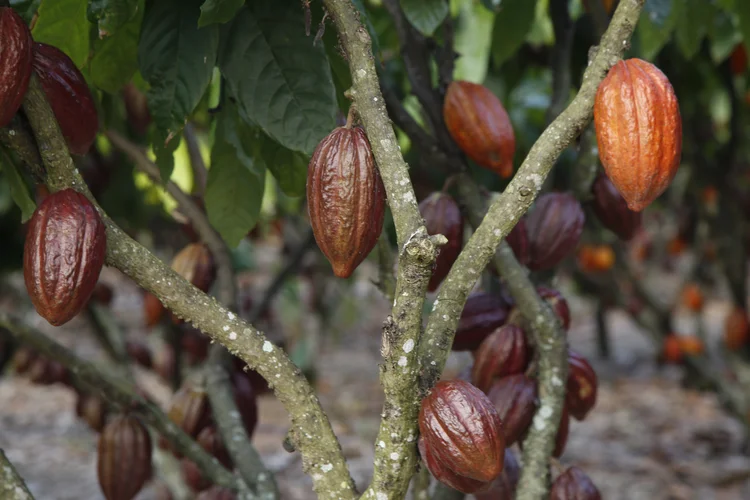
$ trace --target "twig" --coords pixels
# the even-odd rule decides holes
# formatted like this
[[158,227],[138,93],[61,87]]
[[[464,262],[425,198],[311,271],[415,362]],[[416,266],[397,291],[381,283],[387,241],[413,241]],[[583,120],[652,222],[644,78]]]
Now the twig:
[[11,500],[33,500],[34,498],[23,480],[17,472],[12,464],[5,455],[3,450],[0,447],[0,498]]

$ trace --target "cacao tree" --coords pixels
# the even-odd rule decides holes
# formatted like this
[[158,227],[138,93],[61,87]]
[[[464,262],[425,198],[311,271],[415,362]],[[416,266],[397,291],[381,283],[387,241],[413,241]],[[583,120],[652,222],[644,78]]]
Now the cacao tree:
[[[61,384],[76,392],[75,413],[97,434],[97,476],[103,498],[128,500],[168,476],[172,461],[180,490],[161,484],[168,498],[281,499],[279,485],[251,441],[258,422],[258,395],[272,392],[291,418],[287,436],[279,446],[300,456],[314,498],[412,498],[543,499],[598,499],[603,495],[581,465],[560,464],[574,421],[585,421],[596,408],[599,379],[590,361],[569,346],[572,310],[557,283],[566,276],[576,292],[597,304],[599,318],[611,310],[626,311],[647,332],[663,363],[681,365],[697,385],[718,393],[727,410],[750,429],[750,343],[746,282],[749,149],[745,146],[750,12],[743,1],[677,0],[15,0],[0,2],[0,216],[2,288],[9,298],[0,309],[0,369],[42,385]],[[301,314],[325,321],[333,303],[356,297],[355,282],[377,289],[392,310],[382,321],[379,374],[384,400],[368,481],[355,483],[334,429],[316,394],[314,349],[306,335],[284,335],[271,303],[291,281],[313,290]],[[716,281],[726,284],[731,305],[719,343],[677,330],[673,314],[682,307],[699,316]],[[116,269],[141,290],[144,341],[125,334],[111,303],[120,292],[103,279],[102,269]],[[272,239],[278,243],[281,265],[262,293],[245,290],[240,274],[261,269],[254,252]],[[55,328],[73,329],[89,323],[109,363],[98,363],[55,338]],[[656,269],[678,276],[685,286],[667,306],[646,278]],[[1,452],[0,498],[8,485],[30,498],[32,493]],[[140,385],[139,370],[153,371],[172,392],[168,406]],[[444,372],[450,354],[463,351],[472,360],[458,376]],[[598,320],[598,349],[603,360],[611,354],[606,322]],[[675,260],[690,254],[690,265],[676,266]],[[50,323],[38,328],[29,313]]]

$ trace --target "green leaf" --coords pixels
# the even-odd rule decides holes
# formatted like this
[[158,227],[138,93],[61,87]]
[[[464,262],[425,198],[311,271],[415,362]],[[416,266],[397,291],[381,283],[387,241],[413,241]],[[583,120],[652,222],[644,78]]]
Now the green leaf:
[[740,31],[742,32],[744,38],[744,42],[747,49],[750,50],[750,2],[745,0],[734,1],[734,5],[733,9],[738,18]]
[[289,150],[263,134],[260,140],[260,155],[265,165],[271,172],[276,179],[281,190],[288,196],[299,197],[305,194],[306,187],[307,169],[309,158],[303,154]]
[[219,60],[219,65],[231,94],[237,99],[241,112],[259,126],[272,138],[282,145],[292,150],[310,154],[321,139],[335,127],[336,100],[331,72],[323,44],[313,45],[311,37],[305,36],[302,12],[296,0],[253,0],[242,9],[226,32]]
[[492,42],[492,32],[495,15],[478,4],[463,3],[459,13],[459,21],[455,36],[455,51],[462,55],[456,62],[454,74],[455,79],[465,80],[481,84],[486,78]]
[[144,15],[138,49],[138,60],[141,73],[151,87],[147,95],[150,111],[157,126],[173,133],[181,129],[186,119],[194,110],[210,83],[219,45],[219,32],[216,24],[198,29],[199,0],[160,0],[149,4]]
[[642,16],[637,25],[635,34],[640,44],[641,57],[652,61],[670,39],[674,31],[675,19],[678,13],[672,9],[669,18],[661,25],[656,25],[649,16]]
[[30,219],[36,209],[36,205],[29,192],[29,188],[15,165],[10,160],[4,151],[0,156],[0,169],[3,173],[9,186],[12,199],[20,209],[22,213],[22,224]]
[[205,0],[200,9],[201,13],[198,23],[199,28],[210,24],[222,24],[227,22],[234,18],[237,13],[245,3],[245,0]]
[[440,25],[448,14],[449,10],[448,4],[446,0],[401,0],[400,3],[405,16],[410,23],[419,31],[426,36],[431,36]]
[[28,25],[36,13],[39,6],[42,0],[10,0],[10,5],[22,18]]
[[727,58],[738,44],[742,42],[742,34],[737,30],[732,21],[732,17],[726,12],[720,11],[714,18],[714,23],[709,35],[711,41],[710,52],[712,60],[715,64],[719,64]]
[[160,171],[161,179],[166,180],[170,179],[174,168],[174,153],[177,149],[181,141],[181,134],[176,137],[171,137],[165,130],[154,128],[151,134],[150,140],[153,152],[156,158],[155,161]]
[[38,18],[33,30],[32,35],[35,41],[52,45],[58,48],[68,55],[79,69],[86,64],[89,53],[89,41],[90,25],[86,15],[87,5],[87,0],[42,0],[38,10]]
[[100,38],[110,36],[116,33],[118,29],[126,25],[129,21],[135,17],[137,13],[143,9],[141,0],[90,0],[88,7],[87,16],[92,23],[97,23]]
[[493,59],[497,65],[501,64],[513,55],[522,44],[533,24],[537,0],[504,0],[495,20],[493,31],[492,52]]
[[481,0],[481,4],[488,10],[496,13],[500,11],[503,5],[503,0]]
[[224,106],[217,120],[214,143],[211,153],[211,162],[208,175],[205,197],[206,208],[209,220],[231,248],[235,248],[245,236],[255,225],[259,218],[265,183],[265,167],[260,163],[253,160],[253,143],[256,134],[249,126],[241,121],[234,106],[229,104]]
[[143,0],[138,3],[140,7],[136,16],[110,36],[94,42],[94,53],[90,63],[89,71],[92,83],[97,87],[109,93],[116,93],[127,83],[131,80],[138,68],[138,42],[143,14]]
[[647,19],[657,27],[663,27],[666,25],[672,10],[672,0],[647,0],[644,6],[644,10],[640,20]]
[[683,0],[683,4],[674,7],[679,9],[679,16],[677,17],[675,37],[677,45],[684,57],[689,60],[693,58],[698,51],[702,41],[706,34],[706,19],[713,19],[713,12],[710,4],[702,0]]

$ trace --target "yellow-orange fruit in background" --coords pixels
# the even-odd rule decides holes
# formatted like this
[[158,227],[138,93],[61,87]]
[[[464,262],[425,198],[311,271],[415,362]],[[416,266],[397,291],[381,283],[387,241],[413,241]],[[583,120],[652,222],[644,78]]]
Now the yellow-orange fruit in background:
[[[607,14],[612,14],[613,11],[616,4],[615,0],[593,0],[596,2],[601,2],[603,5]],[[586,11],[590,13],[591,11],[589,0],[583,0],[583,5]]]
[[631,210],[642,211],[667,189],[674,177],[680,162],[682,145],[682,123],[676,95],[666,76],[654,64],[634,58],[618,62],[601,83],[596,93],[594,109],[594,119],[600,159],[608,177],[625,199]]
[[681,298],[682,304],[691,311],[697,312],[701,310],[704,302],[703,295],[698,285],[694,283],[688,283],[682,291]]

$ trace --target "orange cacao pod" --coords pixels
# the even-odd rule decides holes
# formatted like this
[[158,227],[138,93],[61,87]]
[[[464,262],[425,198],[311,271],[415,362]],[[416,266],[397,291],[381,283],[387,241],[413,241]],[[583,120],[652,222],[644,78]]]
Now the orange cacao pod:
[[626,241],[630,240],[641,226],[642,213],[629,209],[626,201],[606,175],[600,174],[592,185],[593,198],[591,204],[594,213],[604,227],[615,233],[621,240]]
[[598,384],[598,379],[595,371],[584,357],[569,348],[568,353],[568,375],[566,393],[566,402],[570,415],[580,421],[584,420],[587,415],[596,404]]
[[515,136],[509,116],[499,99],[487,87],[466,81],[453,81],[448,87],[444,101],[443,114],[448,131],[461,150],[472,160],[480,166],[496,173],[503,178],[509,178],[513,172],[513,159],[515,151]]
[[422,400],[419,416],[419,431],[425,442],[425,446],[436,461],[458,475],[482,482],[492,481],[502,472],[505,442],[502,422],[494,406],[484,393],[467,382],[459,380],[439,381],[427,397]]
[[583,471],[576,467],[570,467],[563,473],[556,478],[551,487],[550,492],[550,500],[601,500],[601,494],[588,476]]
[[564,193],[552,192],[540,196],[536,202],[533,210],[527,216],[526,225],[529,241],[529,257],[528,268],[534,271],[551,269],[563,260],[577,245],[583,230],[585,216],[582,206],[571,193]]
[[435,192],[423,200],[419,205],[420,212],[424,219],[426,229],[430,235],[443,234],[449,242],[440,249],[431,278],[428,285],[428,291],[432,292],[436,290],[440,284],[447,275],[461,250],[463,241],[464,223],[458,205],[449,195],[439,192]]
[[680,340],[676,334],[670,334],[664,337],[661,356],[666,363],[675,364],[681,363],[683,359],[683,354]]
[[[529,351],[525,333],[521,327],[513,324],[507,324],[498,328],[483,341],[475,353],[472,374],[472,381],[475,386],[486,393],[490,388],[494,379],[522,372],[526,369],[529,361]],[[507,424],[501,414],[501,419]]]
[[105,259],[106,247],[105,227],[93,204],[83,195],[71,189],[65,189],[49,196],[36,209],[29,223],[24,250],[24,277],[28,293],[37,312],[54,326],[60,326],[76,316],[88,301],[98,280]]
[[201,243],[191,243],[186,246],[179,252],[174,257],[171,264],[172,269],[203,292],[207,292],[214,280],[216,271],[213,256],[205,244]]
[[132,500],[151,477],[152,473],[152,451],[150,434],[139,418],[131,415],[123,415],[115,418],[105,425],[98,442],[97,473],[100,486],[104,495],[107,500]]
[[369,142],[363,129],[359,127],[339,127],[322,140],[315,149],[308,167],[307,188],[307,202],[310,221],[317,244],[332,266],[334,274],[341,278],[349,277],[375,246],[382,230],[385,211],[385,189],[374,159]]
[[639,212],[644,209],[666,190],[674,177],[680,162],[682,145],[682,123],[676,96],[670,83],[664,74],[653,64],[634,58],[618,62],[601,83],[596,93],[594,109],[594,119],[600,159],[608,177],[623,196],[631,210]]
[[520,479],[521,467],[514,453],[509,448],[505,448],[504,465],[502,473],[492,482],[490,488],[485,492],[476,494],[476,500],[514,500],[517,486]]
[[469,296],[466,302],[459,321],[451,350],[457,351],[472,350],[477,349],[485,338],[496,329],[504,324],[508,317],[509,307],[506,301],[499,295],[483,292],[475,292]]
[[704,302],[703,295],[698,284],[694,283],[688,283],[683,289],[681,295],[681,302],[686,308],[694,312],[699,312],[703,307]]
[[725,320],[723,337],[724,343],[729,350],[738,350],[750,341],[750,328],[745,310],[739,307],[735,307]]
[[459,475],[441,462],[435,459],[434,455],[431,450],[426,444],[424,437],[420,436],[418,440],[418,447],[423,463],[434,477],[440,482],[455,490],[468,494],[486,491],[491,487],[491,482],[487,481],[481,481]]
[[11,7],[0,7],[0,128],[8,125],[20,107],[27,90],[31,74],[33,57],[32,52],[32,39],[29,29],[20,16]]
[[147,327],[151,328],[159,323],[164,313],[165,308],[159,299],[154,295],[149,292],[146,292],[143,297],[143,307],[145,323]]
[[506,446],[510,446],[521,438],[526,432],[531,424],[536,409],[537,389],[535,381],[523,374],[515,374],[497,379],[492,385],[488,392],[488,397],[493,403],[502,422],[506,440]]

